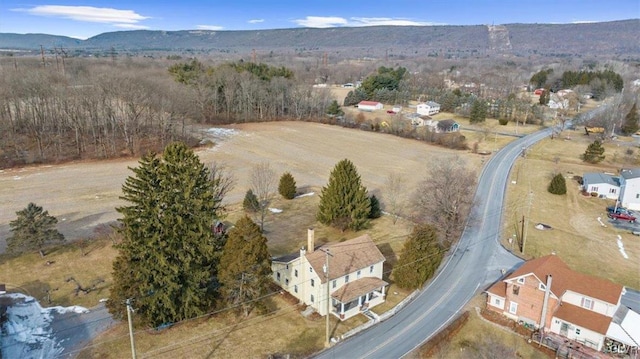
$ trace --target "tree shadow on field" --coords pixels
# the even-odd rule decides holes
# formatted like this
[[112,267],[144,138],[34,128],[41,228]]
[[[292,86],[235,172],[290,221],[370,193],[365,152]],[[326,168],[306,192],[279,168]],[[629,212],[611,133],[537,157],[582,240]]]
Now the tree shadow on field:
[[397,262],[397,257],[389,243],[383,243],[378,245],[378,247],[381,252],[386,259],[383,265],[383,274],[386,280],[392,283],[389,278],[394,264]]

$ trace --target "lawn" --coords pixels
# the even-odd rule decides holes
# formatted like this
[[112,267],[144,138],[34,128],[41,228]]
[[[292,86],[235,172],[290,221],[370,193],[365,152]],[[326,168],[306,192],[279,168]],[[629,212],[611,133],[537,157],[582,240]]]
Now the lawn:
[[[525,258],[533,258],[556,252],[572,269],[593,275],[606,278],[618,283],[635,288],[640,288],[640,240],[628,231],[616,228],[607,221],[605,207],[615,202],[581,195],[580,184],[573,178],[588,172],[603,172],[616,173],[620,168],[637,166],[638,147],[624,145],[625,141],[608,141],[604,144],[606,157],[603,162],[595,165],[585,163],[579,157],[594,138],[585,136],[581,131],[564,131],[563,136],[572,140],[554,139],[545,139],[528,150],[526,158],[520,158],[512,170],[508,187],[503,223],[503,242],[508,249],[512,247],[508,240],[522,224],[521,219],[525,216],[526,229]],[[567,194],[559,196],[548,193],[547,187],[554,173],[563,173],[567,183]],[[552,226],[552,230],[541,231],[534,228],[536,223],[542,223]],[[619,242],[623,247],[629,259],[623,258]],[[601,225],[598,218],[606,225]]]

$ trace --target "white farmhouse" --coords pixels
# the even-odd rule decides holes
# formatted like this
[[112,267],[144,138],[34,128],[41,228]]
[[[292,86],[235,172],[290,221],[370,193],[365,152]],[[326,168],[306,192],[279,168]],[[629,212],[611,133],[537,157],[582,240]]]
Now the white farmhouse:
[[583,190],[589,193],[597,193],[599,198],[618,199],[620,192],[620,179],[619,177],[604,173],[585,173],[583,176]]
[[416,112],[421,115],[426,115],[430,116],[436,114],[440,112],[440,104],[437,103],[432,101],[428,101],[424,103],[419,103],[416,108]]
[[633,169],[625,169],[620,172],[620,193],[619,200],[622,206],[634,210],[640,210],[640,168],[635,168]]
[[[314,229],[308,229],[307,249],[302,249],[297,253],[272,259],[273,278],[276,283],[302,302],[312,307],[321,315],[327,315],[327,285],[330,297],[330,313],[344,321],[385,301],[385,288],[389,284],[382,279],[384,257],[370,237],[366,235],[342,242],[325,245],[314,249]],[[328,280],[326,274],[327,256],[329,261]]]

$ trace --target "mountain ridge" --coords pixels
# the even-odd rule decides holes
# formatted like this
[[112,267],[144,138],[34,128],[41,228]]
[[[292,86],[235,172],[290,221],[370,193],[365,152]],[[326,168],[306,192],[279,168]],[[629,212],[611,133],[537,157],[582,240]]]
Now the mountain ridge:
[[106,32],[84,40],[57,35],[0,33],[0,49],[31,51],[54,47],[75,50],[115,50],[119,52],[142,52],[153,51],[182,52],[187,51],[214,52],[258,50],[321,51],[349,52],[355,56],[377,56],[390,53],[395,56],[415,57],[420,56],[480,56],[503,55],[526,56],[530,55],[553,56],[595,56],[631,58],[640,58],[640,47],[637,43],[637,38],[640,33],[640,18],[607,22],[568,24],[526,24],[480,25],[398,26],[349,27],[329,28],[301,28],[254,30],[139,30]]

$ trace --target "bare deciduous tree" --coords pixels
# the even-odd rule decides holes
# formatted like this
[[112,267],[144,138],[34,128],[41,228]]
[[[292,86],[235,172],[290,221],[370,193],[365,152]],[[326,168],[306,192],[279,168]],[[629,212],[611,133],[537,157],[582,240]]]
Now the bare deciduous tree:
[[444,245],[450,245],[461,232],[473,201],[473,191],[477,177],[474,171],[468,169],[464,160],[456,156],[451,158],[446,158],[433,162],[433,166],[429,168],[426,178],[419,184],[414,197],[415,217],[420,221],[431,223],[438,228]]
[[221,218],[226,209],[223,201],[227,194],[232,190],[236,183],[235,177],[228,170],[224,165],[216,162],[213,162],[208,165],[209,173],[209,179],[211,183],[214,201],[214,214],[217,218]]
[[250,187],[257,198],[259,207],[257,213],[261,231],[264,231],[264,219],[269,205],[275,194],[277,183],[276,174],[274,170],[270,167],[269,163],[264,162],[255,165],[252,169],[250,176]]
[[390,173],[387,178],[385,184],[385,191],[384,195],[385,203],[385,210],[393,216],[393,224],[396,224],[399,217],[401,217],[404,207],[404,197],[403,195],[405,188],[404,178],[397,173]]

